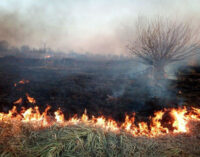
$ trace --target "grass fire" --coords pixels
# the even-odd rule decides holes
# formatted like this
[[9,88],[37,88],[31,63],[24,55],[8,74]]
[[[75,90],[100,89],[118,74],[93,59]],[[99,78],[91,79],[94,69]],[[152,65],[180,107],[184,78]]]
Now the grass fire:
[[[0,136],[2,140],[0,150],[2,156],[6,155],[11,156],[50,156],[60,156],[82,155],[89,156],[96,152],[100,156],[104,156],[108,154],[111,156],[115,156],[120,153],[123,156],[130,156],[139,152],[146,156],[150,154],[144,148],[149,149],[151,144],[162,144],[168,140],[176,143],[177,138],[183,142],[181,148],[170,148],[173,146],[169,146],[163,150],[152,152],[151,156],[157,155],[178,156],[188,156],[190,152],[186,152],[181,149],[187,147],[188,141],[191,137],[199,138],[200,120],[200,108],[190,107],[168,108],[155,112],[152,117],[149,117],[149,122],[135,122],[135,118],[136,114],[134,112],[130,115],[125,115],[125,119],[121,122],[118,122],[113,119],[104,117],[103,115],[97,117],[88,115],[86,109],[80,117],[75,115],[66,119],[64,113],[59,109],[53,112],[53,114],[49,114],[50,106],[47,106],[43,112],[40,112],[39,107],[37,106],[27,108],[23,107],[18,111],[17,106],[15,106],[6,113],[0,113],[0,123],[1,131]],[[194,150],[190,148],[189,151],[197,151],[197,155],[200,151],[197,147],[199,146],[199,140],[191,138],[193,142],[192,146],[195,146]],[[33,104],[37,102],[35,99],[26,94],[28,102]],[[23,102],[22,98],[13,103],[19,105]],[[146,141],[150,142],[141,147],[141,142]],[[156,149],[156,146],[152,145],[151,148]],[[112,152],[106,152],[111,148]],[[110,148],[105,148],[107,144]],[[118,143],[121,148],[117,148]],[[48,137],[48,141],[44,139]]]
[[136,1],[122,0],[115,1],[97,0],[74,1],[64,0],[60,1],[10,0],[1,0],[0,5],[0,157],[200,157],[200,28],[200,3],[195,0],[171,0],[167,1],[145,0]]
[[[186,107],[181,108],[165,109],[163,111],[159,111],[155,112],[153,117],[150,117],[150,126],[145,122],[139,122],[136,127],[135,122],[134,112],[131,116],[126,115],[123,123],[119,124],[114,120],[105,118],[103,115],[98,117],[93,116],[89,117],[86,110],[84,112],[81,117],[77,117],[77,115],[73,116],[67,120],[66,120],[64,115],[60,109],[54,112],[54,115],[48,115],[48,110],[52,107],[47,106],[44,112],[40,113],[38,106],[32,107],[25,109],[23,106],[19,114],[15,105],[8,113],[0,113],[0,119],[2,123],[14,122],[16,121],[22,123],[35,123],[35,127],[40,129],[53,126],[51,125],[59,125],[63,126],[72,125],[82,124],[87,125],[93,127],[99,127],[106,131],[112,131],[116,133],[120,133],[120,131],[124,131],[134,136],[146,136],[151,137],[168,134],[179,133],[189,133],[188,123],[191,121],[200,121],[200,109],[192,107],[192,108],[187,110]],[[167,123],[171,129],[162,125],[163,117],[167,112],[170,119]],[[27,93],[27,98],[31,103],[35,103],[34,99],[29,97]]]

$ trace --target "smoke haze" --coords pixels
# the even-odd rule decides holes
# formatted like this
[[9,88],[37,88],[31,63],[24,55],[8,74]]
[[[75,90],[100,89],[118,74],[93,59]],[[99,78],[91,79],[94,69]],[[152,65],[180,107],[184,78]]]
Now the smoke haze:
[[48,47],[57,50],[61,50],[66,52],[73,51],[81,53],[89,52],[95,54],[124,54],[126,50],[125,46],[129,40],[133,39],[132,29],[134,24],[134,20],[140,15],[146,16],[150,17],[157,14],[175,18],[178,17],[197,21],[199,20],[200,4],[198,0],[168,0],[170,1],[162,0],[120,0],[114,1],[98,0],[94,1],[90,0],[83,1],[79,0],[75,1],[65,0],[60,1],[46,0],[41,1],[37,0],[20,0],[20,2],[16,0],[2,0],[0,3],[0,40],[7,40],[11,45],[15,46],[28,45],[32,47],[40,48],[45,42]]

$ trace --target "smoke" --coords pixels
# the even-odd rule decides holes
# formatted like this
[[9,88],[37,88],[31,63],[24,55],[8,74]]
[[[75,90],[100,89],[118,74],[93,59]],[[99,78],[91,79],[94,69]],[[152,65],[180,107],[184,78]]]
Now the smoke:
[[[134,22],[139,14],[151,16],[157,14],[172,17],[179,17],[180,14],[185,19],[195,19],[197,22],[199,18],[198,14],[200,6],[197,0],[188,1],[188,0],[165,1],[151,0],[132,1],[128,0],[123,1],[117,0],[119,1],[89,1],[71,1],[67,0],[59,1],[49,1],[45,0],[40,2],[32,0],[24,1],[26,0],[21,0],[20,3],[16,0],[0,1],[0,40],[7,40],[11,45],[16,46],[28,45],[32,47],[40,48],[45,42],[48,47],[58,50],[61,50],[66,52],[73,51],[82,53],[89,52],[95,54],[126,54],[126,47],[127,41],[131,40],[134,36],[133,32]],[[179,10],[177,13],[177,6]]]
[[53,39],[54,41],[56,37],[59,37],[59,33],[63,32],[55,32],[54,31],[56,27],[52,25],[48,25],[48,27],[46,22],[42,20],[38,20],[34,21],[34,19],[30,18],[26,18],[22,16],[17,12],[13,12],[9,13],[1,11],[0,14],[0,39],[8,41],[11,45],[18,46],[25,45],[29,45],[33,47],[41,47],[41,45],[45,42],[57,44],[55,40],[53,43]]

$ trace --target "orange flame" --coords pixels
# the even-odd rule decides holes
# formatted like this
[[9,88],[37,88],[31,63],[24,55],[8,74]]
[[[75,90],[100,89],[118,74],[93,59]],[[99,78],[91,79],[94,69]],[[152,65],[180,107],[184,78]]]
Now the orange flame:
[[23,79],[19,81],[20,82],[14,83],[14,85],[16,88],[18,84],[27,84],[31,81]]
[[23,118],[20,120],[23,122],[41,122],[39,123],[43,126],[47,126],[48,125],[47,114],[47,113],[50,108],[50,106],[48,106],[42,114],[40,113],[39,108],[40,107],[36,106],[33,108],[28,108],[26,111],[23,107],[23,111],[22,109],[21,114]]
[[[150,117],[150,126],[145,122],[139,122],[136,126],[135,121],[135,114],[131,117],[126,115],[124,122],[120,124],[114,120],[109,118],[105,118],[104,116],[97,117],[93,116],[90,119],[86,110],[79,119],[76,115],[68,120],[65,120],[64,115],[60,108],[54,112],[54,118],[51,118],[48,114],[50,107],[49,105],[42,114],[39,109],[36,105],[34,108],[31,107],[27,109],[24,108],[18,113],[15,105],[8,113],[0,113],[0,121],[6,122],[9,121],[13,122],[14,120],[20,121],[23,123],[34,123],[35,128],[48,127],[57,124],[65,126],[66,125],[74,125],[82,123],[89,126],[101,128],[108,131],[119,132],[121,131],[126,132],[134,136],[144,136],[153,137],[166,134],[173,133],[188,133],[189,129],[187,125],[190,120],[200,121],[200,109],[192,107],[189,111],[186,107],[175,109],[166,109],[162,111],[155,112],[153,117]],[[171,124],[174,130],[170,130],[166,127],[162,127],[162,121],[163,117],[166,112],[169,112],[171,117]]]
[[64,116],[64,115],[60,109],[60,107],[58,110],[54,112],[55,118],[58,123],[64,123],[64,119],[65,121]]
[[49,55],[44,56],[45,59],[51,58],[51,56]]
[[159,111],[155,113],[154,112],[154,117],[152,118],[151,133],[153,135],[161,134],[165,133],[169,133],[169,132],[168,128],[164,128],[161,123],[162,117],[163,119],[164,112],[163,111]]
[[19,99],[12,103],[15,104],[22,104],[22,100],[23,102],[22,98],[19,98]]
[[35,104],[36,102],[36,100],[34,98],[30,97],[28,93],[26,93],[26,96],[29,103]]
[[29,83],[29,80],[23,80],[25,79],[21,80],[17,83],[21,84],[25,84]]
[[185,115],[187,112],[186,108],[182,109],[178,108],[180,109],[173,109],[172,108],[171,113],[174,119],[173,127],[175,127],[175,128],[174,132],[176,133],[183,132],[187,132],[187,125],[186,127],[187,123],[187,117]]

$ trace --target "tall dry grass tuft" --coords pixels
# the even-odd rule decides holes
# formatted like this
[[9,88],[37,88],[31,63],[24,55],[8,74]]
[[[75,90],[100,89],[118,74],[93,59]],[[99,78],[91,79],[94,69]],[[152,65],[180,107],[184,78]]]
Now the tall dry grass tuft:
[[120,134],[116,134],[111,132],[106,132],[99,128],[95,128],[82,125],[77,125],[61,127],[56,125],[45,129],[35,129],[32,125],[19,123],[8,122],[6,123],[0,123],[0,157],[10,157],[14,156],[27,157],[33,157],[37,156],[44,157],[75,157],[79,156],[84,157],[130,157],[136,157],[140,156],[145,157],[185,157],[183,156],[199,157],[200,151],[199,142],[200,144],[200,137],[199,139],[200,131],[197,129],[200,123],[192,123],[193,128],[191,134],[180,134],[175,136],[169,135],[155,138],[139,137],[134,137],[122,132]]

